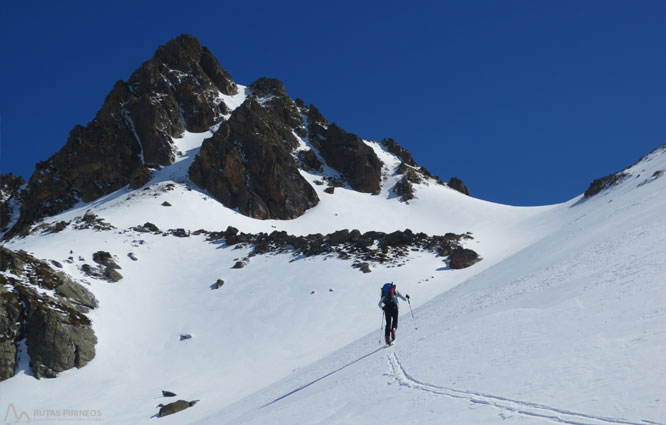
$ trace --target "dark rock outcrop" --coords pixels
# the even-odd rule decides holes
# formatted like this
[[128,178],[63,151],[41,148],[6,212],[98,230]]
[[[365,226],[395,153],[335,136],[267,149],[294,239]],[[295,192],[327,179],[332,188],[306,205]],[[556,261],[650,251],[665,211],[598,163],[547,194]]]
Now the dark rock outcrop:
[[393,139],[389,138],[384,138],[380,143],[391,153],[395,155],[399,158],[405,163],[411,166],[416,167],[417,165],[413,158],[411,154],[397,142]]
[[228,121],[224,122],[212,138],[205,140],[198,155],[189,170],[190,179],[200,187],[206,190],[219,201],[229,208],[237,208],[242,214],[259,219],[291,219],[299,216],[319,202],[316,192],[300,174],[295,161],[291,153],[298,143],[280,114],[274,109],[266,109],[253,99],[249,99],[234,111]]
[[469,267],[476,263],[480,260],[478,254],[474,251],[470,249],[459,248],[455,248],[450,254],[449,259],[449,265],[451,269],[461,269]]
[[17,201],[19,189],[25,184],[24,179],[11,173],[7,174],[0,174],[0,232],[6,231],[8,227],[15,208],[18,209]]
[[152,223],[148,222],[144,224],[139,226],[134,227],[133,230],[143,233],[152,233],[157,234],[161,233],[161,231],[157,226]]
[[313,150],[309,150],[305,151],[299,151],[300,166],[303,170],[308,171],[322,172],[323,170],[322,164],[317,157],[317,156]]
[[419,169],[413,167],[408,165],[403,161],[398,167],[396,171],[399,174],[403,174],[403,176],[395,185],[393,189],[396,194],[400,197],[401,201],[408,201],[414,198],[414,191],[413,184],[420,184],[423,180],[424,177]]
[[159,412],[157,415],[158,417],[162,417],[176,413],[186,409],[195,405],[199,400],[190,401],[178,400],[178,401],[164,405],[161,404],[156,407],[160,408]]
[[463,181],[455,177],[452,177],[448,183],[448,186],[453,189],[459,192],[469,196],[469,192],[467,187],[466,186],[463,182]]
[[99,251],[93,254],[93,261],[99,265],[98,272],[90,268],[84,271],[92,277],[99,278],[101,277],[110,282],[116,282],[122,279],[123,277],[117,270],[122,268],[114,261],[113,257],[110,253],[103,251]]
[[414,198],[414,191],[413,186],[409,180],[405,175],[395,184],[394,189],[395,193],[400,197],[401,201],[408,201]]
[[[354,259],[353,267],[367,273],[370,269],[362,264],[373,262],[387,264],[395,263],[406,256],[412,251],[427,251],[446,257],[455,251],[457,256],[452,261],[465,267],[475,263],[467,257],[474,256],[478,259],[478,255],[474,251],[462,248],[462,241],[474,238],[469,234],[450,234],[429,236],[422,232],[414,233],[409,229],[388,233],[373,231],[362,233],[356,229],[351,231],[343,229],[327,235],[311,234],[304,236],[290,235],[283,231],[274,231],[269,234],[265,233],[254,234],[238,233],[237,229],[231,228],[221,232],[206,232],[208,241],[216,243],[223,241],[229,246],[239,245],[255,247],[249,256],[271,253],[289,253],[296,257],[308,257],[322,255],[334,255],[342,259]],[[231,268],[243,268],[246,264],[247,258],[238,262]]]
[[[371,148],[362,141],[360,137],[345,131],[334,123],[321,130],[317,122],[311,123],[309,127],[311,132],[315,133],[318,140],[318,149],[327,164],[340,173],[345,181],[355,190],[360,192],[376,194],[380,193],[381,173],[383,164]],[[309,138],[313,141],[313,135]]]
[[89,202],[130,184],[135,188],[148,181],[152,168],[170,164],[175,158],[170,138],[180,136],[185,129],[195,132],[205,131],[221,120],[227,109],[219,100],[218,93],[233,94],[238,90],[226,71],[221,68],[208,49],[201,46],[197,39],[188,35],[182,35],[158,48],[154,56],[132,74],[127,82],[117,82],[94,119],[84,127],[78,125],[71,131],[65,146],[47,161],[38,163],[22,197],[21,215],[10,236],[24,231],[30,224],[43,217],[53,215],[71,207],[80,200]]
[[378,194],[380,190],[382,163],[372,149],[357,136],[344,130],[334,123],[330,124],[323,115],[313,104],[307,109],[308,127],[308,136],[310,141],[319,152],[321,156],[328,165],[340,173],[345,181],[355,190],[366,193]]
[[[15,292],[7,290],[4,285],[0,285],[0,381],[10,378],[14,375],[17,365],[17,344],[24,332],[24,322],[23,318],[24,312],[19,296]],[[0,282],[4,279],[0,276]]]
[[271,112],[276,114],[281,122],[298,133],[306,130],[298,108],[286,92],[283,83],[276,79],[262,77],[250,85],[251,97]]
[[[92,308],[97,307],[97,301],[93,295],[82,286],[74,282],[61,272],[54,271],[47,263],[36,259],[22,251],[15,252],[0,246],[0,310],[0,380],[13,376],[15,369],[16,348],[19,340],[25,338],[30,359],[30,365],[35,377],[55,377],[57,373],[75,367],[83,367],[94,358],[97,339],[85,314]],[[39,293],[35,287],[54,291],[55,296]]]
[[589,198],[617,184],[626,178],[629,175],[623,172],[619,172],[608,176],[597,179],[595,179],[584,193],[584,198]]

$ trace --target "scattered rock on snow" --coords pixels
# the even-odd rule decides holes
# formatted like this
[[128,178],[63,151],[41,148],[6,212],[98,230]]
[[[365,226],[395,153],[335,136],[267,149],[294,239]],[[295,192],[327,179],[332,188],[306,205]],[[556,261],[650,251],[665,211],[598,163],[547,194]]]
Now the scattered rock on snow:
[[193,337],[189,334],[181,334],[180,337],[180,341],[191,339]]
[[163,397],[175,397],[176,395],[175,393],[168,391],[163,390],[162,393]]
[[480,260],[478,254],[474,251],[469,249],[459,248],[455,248],[451,253],[449,257],[450,267],[452,269],[462,269],[470,266],[476,263]]
[[81,271],[88,276],[94,278],[98,279],[102,279],[104,276],[103,270],[99,267],[94,267],[88,264],[83,264],[81,267]]
[[102,251],[98,251],[93,254],[93,261],[98,264],[114,269],[121,269],[121,267],[114,262],[113,256],[108,252]]
[[138,226],[134,227],[133,230],[144,233],[153,233],[157,234],[161,233],[160,229],[155,225],[149,222],[146,222],[145,224]]
[[168,232],[168,234],[178,237],[188,237],[191,235],[185,229],[181,228],[176,228],[178,229],[170,229]]
[[[110,282],[116,282],[122,279],[124,277],[117,270],[122,268],[114,261],[112,254],[104,251],[99,251],[93,254],[93,261],[100,265],[99,269],[101,269],[101,274],[103,278]],[[83,271],[93,277],[97,274],[100,274],[100,271],[94,271],[90,267]]]
[[241,261],[237,261],[232,268],[235,269],[240,269],[244,267],[245,267],[246,264],[245,263]]
[[170,202],[165,201],[160,205],[167,207],[173,206],[169,203]]
[[178,401],[164,405],[161,404],[156,407],[160,407],[160,410],[157,417],[162,417],[176,413],[195,405],[199,401],[197,400],[188,402],[183,400],[178,400]]
[[218,279],[215,283],[211,285],[211,289],[213,289],[213,290],[221,288],[224,284],[225,283],[224,280],[220,279]]

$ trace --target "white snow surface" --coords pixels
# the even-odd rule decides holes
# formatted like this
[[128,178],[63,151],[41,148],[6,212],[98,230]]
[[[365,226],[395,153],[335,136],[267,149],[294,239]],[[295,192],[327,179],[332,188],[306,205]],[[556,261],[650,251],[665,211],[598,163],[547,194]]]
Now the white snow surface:
[[[9,404],[39,420],[46,409],[61,413],[48,421],[60,423],[95,421],[113,424],[381,424],[666,424],[666,282],[666,150],[662,147],[627,170],[627,179],[588,200],[578,197],[563,204],[529,208],[500,205],[469,197],[431,181],[416,186],[416,199],[404,204],[391,191],[399,161],[375,142],[367,141],[385,163],[383,191],[375,196],[337,187],[332,196],[313,182],[322,176],[303,173],[316,190],[321,202],[295,221],[253,220],[226,208],[188,181],[186,171],[208,133],[186,135],[174,143],[182,153],[175,164],[158,171],[146,189],[120,191],[47,220],[71,220],[90,211],[117,228],[111,231],[75,230],[70,226],[60,233],[33,235],[7,243],[9,249],[24,249],[39,258],[62,262],[65,272],[87,285],[101,305],[89,313],[98,340],[96,358],[85,367],[60,373],[57,378],[37,380],[30,374],[23,342],[19,374],[0,383],[0,418]],[[407,229],[434,234],[471,232],[474,238],[465,243],[481,255],[481,262],[465,270],[450,270],[442,259],[429,252],[412,252],[400,267],[371,264],[372,273],[362,274],[350,262],[330,257],[295,258],[288,254],[247,256],[251,250],[207,242],[203,235],[183,238],[134,232],[129,228],[150,221],[162,229],[223,230],[231,224],[244,232],[283,230],[293,234],[326,233],[341,229],[392,231]],[[410,293],[413,311],[402,301],[397,344],[385,349],[380,342],[379,286],[393,280],[403,294]],[[84,277],[79,269],[99,249],[115,254],[124,278],[115,284]],[[195,406],[171,416],[155,419],[156,405],[177,400],[200,400]],[[67,409],[101,410],[100,418],[73,418],[62,414]],[[243,269],[230,269],[238,260],[249,260]],[[176,398],[162,398],[161,390],[175,391]],[[210,289],[218,278],[226,282],[220,289]]]

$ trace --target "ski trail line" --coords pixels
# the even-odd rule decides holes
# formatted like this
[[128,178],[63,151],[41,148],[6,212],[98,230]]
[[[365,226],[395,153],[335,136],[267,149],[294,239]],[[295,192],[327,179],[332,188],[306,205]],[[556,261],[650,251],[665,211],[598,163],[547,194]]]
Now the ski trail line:
[[438,386],[420,381],[409,375],[402,365],[396,353],[389,353],[387,358],[392,376],[403,386],[416,390],[463,400],[476,405],[484,405],[524,416],[533,417],[571,425],[666,425],[666,424],[647,420],[633,421],[625,419],[591,415],[552,407],[540,404],[517,400],[486,394]]

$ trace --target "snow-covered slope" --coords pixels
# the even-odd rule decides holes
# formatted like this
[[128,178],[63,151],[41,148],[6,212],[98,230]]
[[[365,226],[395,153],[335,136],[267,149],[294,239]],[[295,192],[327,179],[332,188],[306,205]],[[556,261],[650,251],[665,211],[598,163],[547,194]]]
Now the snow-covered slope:
[[[68,221],[90,211],[116,228],[110,231],[66,230],[11,240],[6,247],[29,251],[39,258],[60,261],[68,274],[87,283],[101,305],[90,313],[98,340],[96,358],[82,369],[63,372],[55,380],[31,378],[24,351],[21,374],[0,383],[0,410],[10,403],[19,410],[100,409],[104,422],[117,424],[162,423],[495,423],[504,419],[527,424],[553,420],[570,423],[666,423],[666,408],[661,394],[666,370],[661,354],[666,347],[666,299],[664,286],[666,249],[666,182],[657,171],[666,169],[666,154],[660,149],[635,167],[633,176],[593,198],[544,207],[520,208],[495,204],[468,197],[434,182],[417,185],[416,199],[400,203],[391,191],[399,161],[375,142],[367,142],[385,163],[383,191],[375,196],[338,187],[332,195],[314,183],[320,176],[303,172],[322,201],[295,221],[254,220],[226,208],[189,183],[184,174],[201,143],[210,133],[188,134],[175,142],[183,154],[175,164],[161,170],[144,190],[123,190],[50,218],[48,222]],[[362,274],[347,261],[329,257],[295,258],[288,254],[248,256],[251,250],[207,242],[203,234],[183,238],[135,232],[131,227],[151,221],[161,229],[222,230],[231,225],[245,232],[284,230],[292,234],[327,233],[341,229],[391,231],[408,228],[432,234],[472,232],[474,239],[465,242],[482,256],[482,262],[463,270],[451,270],[433,253],[414,251],[401,266],[373,264],[372,273]],[[379,285],[394,280],[402,292],[411,294],[416,322],[403,304],[398,346],[379,351],[380,310],[376,307]],[[101,249],[116,256],[124,279],[112,284],[85,277],[79,267]],[[172,416],[153,420],[157,404],[172,401],[161,397],[161,390],[174,391],[184,400],[201,400],[194,407]],[[242,269],[231,269],[235,262],[248,257],[250,263]],[[226,282],[220,289],[210,289],[218,278]]]
[[626,171],[628,177],[619,185],[584,202],[578,199],[557,207],[551,216],[562,228],[416,309],[416,321],[403,313],[400,340],[393,348],[377,350],[378,331],[274,385],[199,422],[244,424],[279,423],[364,424],[369,423],[468,424],[491,423],[647,424],[666,423],[666,405],[663,393],[666,371],[663,354],[666,348],[666,180],[660,178],[666,168],[666,152],[663,147]]

